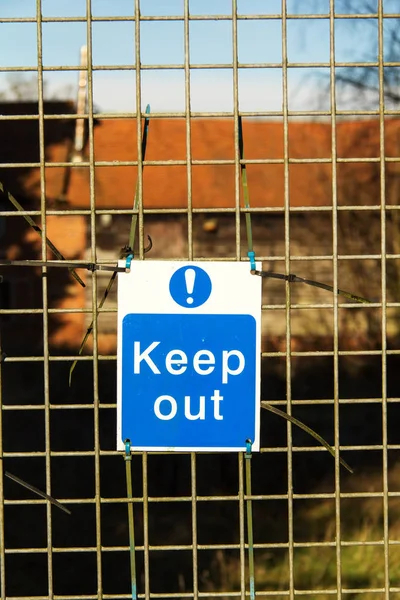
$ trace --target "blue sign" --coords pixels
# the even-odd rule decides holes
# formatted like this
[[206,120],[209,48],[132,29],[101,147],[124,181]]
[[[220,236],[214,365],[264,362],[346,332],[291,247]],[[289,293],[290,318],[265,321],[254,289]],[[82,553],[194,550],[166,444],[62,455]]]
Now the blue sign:
[[202,269],[196,266],[186,266],[179,269],[175,272],[170,281],[170,293],[175,302],[181,306],[187,308],[197,308],[206,302],[210,296],[212,289],[211,281],[209,275]]
[[260,448],[260,377],[261,343],[261,278],[251,274],[248,263],[237,261],[196,262],[166,261],[133,261],[129,272],[118,273],[117,421],[117,448],[125,451],[125,441],[129,439],[132,450],[182,451],[245,451],[249,439],[255,452]]
[[[122,404],[121,427],[122,440],[129,439],[133,447],[172,449],[186,448],[207,449],[244,449],[248,439],[254,442],[256,435],[256,366],[257,360],[256,319],[250,315],[184,313],[180,314],[127,314],[122,321],[122,365],[121,376]],[[212,288],[210,278],[201,268],[184,267],[175,272],[170,281],[170,295],[180,306],[199,306],[207,300]],[[195,273],[193,289],[187,286],[187,275],[190,270]]]

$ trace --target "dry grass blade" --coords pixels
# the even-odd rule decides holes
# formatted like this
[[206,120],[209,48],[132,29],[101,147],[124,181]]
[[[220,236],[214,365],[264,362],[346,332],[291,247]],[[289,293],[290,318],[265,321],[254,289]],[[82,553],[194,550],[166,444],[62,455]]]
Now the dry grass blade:
[[[98,309],[99,310],[102,308],[112,288],[117,276],[117,271],[114,271],[108,283],[107,287],[99,304]],[[89,326],[81,343],[80,347],[78,351],[78,355],[81,356],[82,353],[87,341],[93,330],[94,320],[92,320]],[[76,358],[70,368],[69,375],[69,385],[71,388],[72,380],[72,375],[75,368],[77,364],[77,360]]]
[[5,470],[5,476],[14,481],[23,487],[31,491],[37,495],[47,500],[52,504],[68,514],[72,515],[71,511],[62,504],[57,500],[39,489]]
[[[262,408],[263,408],[281,417],[295,425],[300,428],[311,436],[318,441],[321,445],[325,447],[330,454],[335,458],[336,454],[334,449],[328,444],[324,438],[323,438],[312,429],[294,417],[279,409],[266,402],[261,402]],[[342,466],[346,468],[350,473],[354,472],[352,468],[339,456],[339,461]]]
[[[22,206],[11,193],[6,189],[0,180],[0,190],[8,199],[19,212],[24,212],[24,208]],[[37,225],[33,219],[28,215],[22,215],[25,220],[40,236],[42,238],[44,237],[43,232],[39,225]],[[52,242],[46,236],[45,240],[47,245],[56,257],[60,260],[66,260],[65,258]],[[85,283],[83,281],[73,268],[69,268],[70,273],[79,284],[83,287],[85,287]]]
[[[134,243],[137,221],[137,215],[133,213],[132,218],[128,246],[122,249],[120,254],[120,258],[126,257],[127,253],[133,252]],[[147,105],[145,113],[145,117],[142,141],[142,158],[144,161],[146,151],[148,135],[149,121],[150,105]],[[117,273],[115,270],[111,277],[98,307],[98,310],[102,308],[114,284]],[[94,320],[92,320],[85,334],[78,351],[78,356],[81,356],[82,353],[87,341],[93,330]],[[139,188],[137,182],[133,206],[134,211],[138,209]],[[69,385],[71,388],[72,380],[72,375],[77,363],[76,359],[71,366],[69,373]],[[145,249],[145,253],[152,248],[152,244],[151,238],[148,235],[149,239],[149,247]]]

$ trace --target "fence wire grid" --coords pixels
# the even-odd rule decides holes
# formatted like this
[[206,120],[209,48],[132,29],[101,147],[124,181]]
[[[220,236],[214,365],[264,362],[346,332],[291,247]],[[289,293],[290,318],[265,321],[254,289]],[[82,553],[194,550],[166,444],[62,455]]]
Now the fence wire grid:
[[[111,273],[76,269],[86,285],[84,289],[67,270],[38,266],[34,261],[58,261],[46,245],[46,234],[68,260],[77,263],[116,264],[121,246],[127,243],[132,214],[137,216],[135,260],[247,260],[246,215],[251,215],[256,256],[265,269],[319,280],[370,299],[366,305],[290,282],[263,281],[262,404],[281,409],[316,430],[336,451],[334,458],[302,430],[262,408],[261,451],[250,459],[252,494],[247,493],[244,454],[133,453],[132,472],[138,598],[393,598],[400,593],[400,477],[398,419],[400,249],[398,199],[400,168],[399,74],[400,70],[399,5],[384,0],[264,1],[175,2],[90,0],[59,3],[53,0],[24,1],[0,7],[0,132],[0,180],[23,207],[18,211],[2,193],[0,209],[1,260],[24,260],[30,267],[1,266],[1,384],[0,577],[2,599],[132,599],[124,454],[116,452],[116,291],[98,308]],[[70,516],[5,477],[5,469],[52,495],[72,512]],[[249,580],[249,528],[246,512],[250,500],[253,509],[254,591]],[[151,105],[146,154],[142,144],[146,103]],[[243,168],[247,170],[250,208],[243,204]],[[81,354],[79,344],[92,322],[94,331]],[[239,116],[243,123],[244,156],[240,156]],[[355,469],[352,475],[340,466],[340,455]],[[25,218],[31,218],[43,231],[41,238]],[[126,56],[121,49],[126,31],[130,42]],[[77,362],[69,388],[68,377],[73,360]],[[145,253],[149,234],[154,248]]]

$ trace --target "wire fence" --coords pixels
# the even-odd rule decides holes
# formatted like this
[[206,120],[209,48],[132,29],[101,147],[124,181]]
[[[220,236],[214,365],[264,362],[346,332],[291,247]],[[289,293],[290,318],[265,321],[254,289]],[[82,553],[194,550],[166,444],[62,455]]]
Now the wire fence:
[[[248,460],[244,454],[134,452],[132,459],[133,512],[136,542],[137,593],[139,598],[391,598],[400,593],[400,513],[398,345],[400,128],[399,101],[400,43],[396,33],[400,17],[396,2],[294,2],[171,2],[87,0],[75,3],[27,2],[0,9],[0,48],[9,48],[0,61],[1,196],[0,200],[1,432],[3,475],[0,479],[0,578],[2,599],[131,598],[130,548],[124,454],[116,451],[116,300],[114,287],[102,302],[110,274],[95,268],[116,263],[134,230],[135,260],[247,261],[246,218],[251,220],[255,254],[265,270],[296,274],[355,294],[349,298],[291,281],[264,280],[262,314],[262,407],[282,410],[317,431],[335,450],[334,458],[306,432],[270,410],[261,410],[261,451]],[[15,475],[58,500],[72,515],[16,484]],[[151,103],[147,148],[143,143],[146,102]],[[125,31],[130,32],[127,54],[117,53]],[[341,467],[340,456],[355,470],[352,476]],[[219,59],[208,60],[207,44]],[[65,258],[70,268],[53,268]],[[247,204],[243,173],[248,185]]]

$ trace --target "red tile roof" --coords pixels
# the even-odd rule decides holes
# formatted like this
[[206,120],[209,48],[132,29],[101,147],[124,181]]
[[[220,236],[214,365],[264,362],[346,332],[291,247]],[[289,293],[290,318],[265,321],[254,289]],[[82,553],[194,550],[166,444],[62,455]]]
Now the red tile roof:
[[[291,206],[323,206],[332,204],[332,188],[331,163],[316,162],[322,159],[330,160],[332,155],[332,130],[330,122],[289,122],[288,153],[290,159],[311,159],[307,164],[289,164],[289,193]],[[187,169],[185,165],[153,166],[144,167],[143,201],[146,208],[186,208],[188,203]],[[192,165],[192,201],[195,208],[222,208],[235,206],[235,165]],[[234,141],[234,123],[232,119],[192,119],[191,128],[192,160],[233,160],[235,156]],[[101,120],[94,129],[95,161],[132,161],[137,159],[136,119]],[[96,166],[95,179],[96,208],[132,208],[136,184],[136,168],[132,166]],[[379,157],[379,120],[340,121],[336,127],[337,153],[338,158],[365,159]],[[146,161],[184,161],[186,157],[186,125],[184,119],[159,118],[150,121]],[[243,120],[243,134],[246,159],[284,160],[284,130],[282,122],[273,122],[265,120]],[[276,164],[252,164],[247,167],[251,207],[284,207],[284,165]],[[355,178],[363,184],[369,185],[377,167],[375,162],[355,163],[338,165],[339,201],[353,204],[358,198],[353,198],[348,202],[344,195],[348,193],[341,183]],[[67,199],[72,208],[89,206],[89,169],[85,167],[72,167]],[[387,156],[400,156],[400,120],[386,121],[385,152]],[[60,195],[65,168],[48,168],[46,172],[47,195],[54,199]],[[67,147],[61,143],[48,147],[49,161],[66,161]],[[32,186],[39,175],[31,173],[25,184]],[[360,202],[366,203],[365,197]]]

